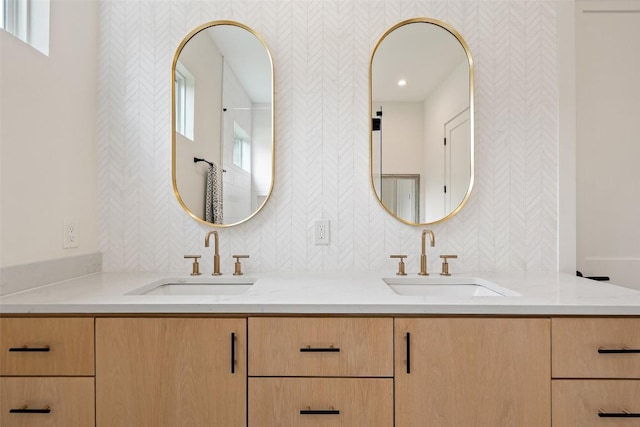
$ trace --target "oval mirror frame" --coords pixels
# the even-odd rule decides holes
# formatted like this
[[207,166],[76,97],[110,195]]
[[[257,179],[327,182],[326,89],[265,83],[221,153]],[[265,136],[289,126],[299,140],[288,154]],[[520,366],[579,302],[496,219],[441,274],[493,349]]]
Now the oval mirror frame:
[[[398,23],[387,30],[378,40],[371,54],[369,72],[369,111],[370,117],[369,121],[370,151],[370,176],[371,186],[375,196],[381,207],[396,219],[408,225],[425,226],[446,221],[455,215],[464,207],[470,196],[474,183],[474,66],[470,50],[462,37],[454,28],[442,21],[430,18],[422,17],[405,20]],[[439,27],[454,37],[462,48],[468,62],[468,86],[469,92],[468,115],[469,127],[468,131],[469,139],[468,155],[469,163],[469,178],[468,187],[459,204],[439,217],[423,221],[418,217],[416,221],[406,219],[393,212],[383,201],[376,187],[374,159],[374,131],[380,130],[381,124],[382,111],[374,112],[374,61],[376,53],[386,38],[396,30],[411,24],[427,24]],[[416,174],[406,172],[389,174],[388,177],[395,179],[415,180]],[[383,171],[381,167],[379,175],[382,182]],[[377,115],[380,119],[375,125]]]
[[[200,25],[193,30],[182,40],[177,49],[173,59],[171,71],[171,97],[172,101],[171,110],[172,146],[171,162],[173,191],[177,200],[186,213],[198,222],[210,227],[225,228],[241,224],[249,220],[262,210],[272,194],[275,178],[275,95],[276,97],[273,57],[265,41],[258,33],[248,26],[238,22],[229,20],[217,20]],[[270,114],[269,123],[271,128],[269,132],[270,138],[270,153],[269,157],[270,167],[270,180],[266,194],[259,196],[263,199],[257,203],[257,207],[244,218],[228,223],[216,223],[207,221],[195,213],[185,201],[179,190],[177,174],[177,156],[178,150],[177,146],[176,111],[176,71],[180,57],[187,43],[197,35],[210,28],[219,26],[232,26],[246,31],[254,37],[264,49],[268,59],[270,75]],[[220,129],[216,129],[221,133],[223,121],[222,114],[228,110],[224,107],[220,101]],[[206,159],[194,157],[193,161],[194,165],[200,162],[209,163]],[[222,172],[227,172],[221,167],[220,179],[222,180]]]

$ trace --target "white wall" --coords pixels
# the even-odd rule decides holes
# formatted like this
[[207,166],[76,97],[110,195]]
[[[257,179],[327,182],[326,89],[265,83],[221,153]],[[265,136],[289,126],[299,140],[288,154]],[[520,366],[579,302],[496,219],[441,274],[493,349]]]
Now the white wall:
[[[381,106],[383,111],[382,124],[382,159],[382,174],[417,174],[424,175],[424,165],[422,161],[424,150],[424,113],[423,102],[393,102],[375,101],[373,105],[376,112]],[[374,161],[379,162],[379,153],[374,153]]]
[[191,38],[180,53],[180,61],[193,76],[195,84],[194,109],[194,134],[192,140],[176,132],[176,149],[178,162],[176,162],[176,178],[178,190],[185,205],[199,218],[205,219],[205,190],[208,165],[202,162],[196,163],[192,162],[194,157],[202,158],[215,163],[221,168],[220,148],[221,144],[221,118],[223,58],[216,45],[206,33],[202,32]]
[[426,173],[424,186],[421,186],[422,199],[429,202],[425,204],[424,217],[431,220],[442,218],[445,207],[443,191],[445,170],[444,165],[444,147],[443,143],[445,122],[446,123],[469,107],[469,65],[465,57],[465,61],[455,68],[451,74],[427,97],[424,103],[424,121],[425,147],[423,160]]
[[[50,0],[50,45],[48,57],[0,29],[0,77],[1,99],[0,114],[1,172],[0,267],[9,266],[91,253],[98,251],[97,214],[97,172],[96,157],[97,95],[99,88],[97,77],[98,16],[96,2],[89,0]],[[63,223],[67,218],[78,221],[80,248],[63,249]],[[101,156],[116,155],[108,146],[101,145]],[[106,121],[110,114],[102,109],[101,118]],[[114,170],[102,170],[103,176],[108,176]]]
[[575,49],[575,1],[565,1],[557,3],[558,41],[558,160],[559,167],[558,178],[559,182],[558,187],[559,198],[558,203],[558,267],[559,271],[572,274],[576,271],[576,120]]
[[581,1],[576,3],[576,125],[577,238],[577,268],[586,275],[609,276],[612,283],[640,289],[640,229],[637,224],[640,217],[640,146],[638,142],[640,109],[640,48],[630,48],[629,42],[640,40],[640,1]]
[[273,137],[272,114],[270,104],[254,104],[252,127],[252,182],[251,189],[252,193],[251,210],[252,212],[256,210],[261,202],[262,198],[268,194],[271,186],[272,174],[272,141]]
[[[460,32],[470,47],[476,68],[476,186],[465,208],[451,220],[433,227],[437,237],[436,247],[429,250],[431,269],[436,269],[440,253],[457,253],[460,257],[451,267],[451,271],[494,270],[556,271],[558,264],[558,164],[557,1],[298,1],[102,2],[100,7],[99,202],[100,245],[105,254],[106,270],[188,270],[184,253],[203,253],[204,272],[210,260],[202,243],[206,228],[185,215],[172,194],[170,176],[170,63],[180,40],[197,25],[216,19],[235,19],[252,27],[263,36],[274,57],[276,83],[276,177],[273,195],[260,213],[242,226],[220,230],[223,271],[232,269],[231,253],[249,253],[246,270],[393,270],[395,264],[387,257],[392,253],[408,253],[407,271],[418,271],[420,228],[402,224],[383,211],[373,196],[369,176],[369,102],[368,73],[371,50],[384,31],[402,19],[423,15],[446,21]],[[313,246],[313,220],[320,218],[331,220],[331,245]]]
[[226,110],[223,114],[224,125],[223,130],[223,166],[225,171],[223,175],[223,192],[224,224],[234,224],[240,222],[252,214],[252,201],[251,197],[252,180],[251,173],[233,163],[233,152],[235,129],[236,123],[250,138],[253,126],[253,117],[252,102],[241,83],[228,63],[225,60],[224,69],[223,100]]

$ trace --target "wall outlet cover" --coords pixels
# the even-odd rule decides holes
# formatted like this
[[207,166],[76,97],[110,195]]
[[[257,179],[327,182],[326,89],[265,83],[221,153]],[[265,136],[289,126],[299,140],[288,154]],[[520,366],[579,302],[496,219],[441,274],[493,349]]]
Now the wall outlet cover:
[[314,224],[315,236],[315,240],[314,238],[315,245],[328,245],[330,242],[330,220],[316,220]]
[[78,220],[64,220],[63,237],[63,249],[74,248],[79,247]]

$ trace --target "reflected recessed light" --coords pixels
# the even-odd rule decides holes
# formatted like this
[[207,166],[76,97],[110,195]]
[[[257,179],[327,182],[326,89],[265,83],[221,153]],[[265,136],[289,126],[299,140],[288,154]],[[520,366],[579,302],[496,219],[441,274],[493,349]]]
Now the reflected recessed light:
[[408,82],[404,79],[402,79],[398,81],[398,86],[405,86],[407,83]]

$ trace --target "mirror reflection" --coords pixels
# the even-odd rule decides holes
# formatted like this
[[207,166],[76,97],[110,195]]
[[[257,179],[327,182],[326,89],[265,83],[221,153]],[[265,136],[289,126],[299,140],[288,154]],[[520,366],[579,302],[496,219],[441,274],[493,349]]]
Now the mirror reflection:
[[456,31],[440,21],[419,18],[402,22],[393,27],[382,36],[372,55],[370,72],[371,96],[371,179],[376,196],[386,210],[405,223],[425,225],[445,220],[459,211],[469,196],[473,181],[473,73],[471,56],[464,41]]
[[270,195],[273,184],[274,151],[273,68],[270,54],[264,42],[248,27],[232,21],[216,21],[199,27],[190,33],[181,44],[174,59],[173,72],[173,122],[172,167],[174,191],[182,207],[195,219],[206,224],[219,226],[232,225],[246,221],[260,210]]

